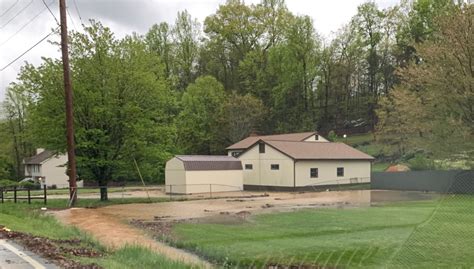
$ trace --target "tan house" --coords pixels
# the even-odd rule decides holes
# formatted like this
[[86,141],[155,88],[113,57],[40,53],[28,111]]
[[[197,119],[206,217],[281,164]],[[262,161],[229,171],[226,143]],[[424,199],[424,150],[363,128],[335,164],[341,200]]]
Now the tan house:
[[215,192],[238,191],[243,190],[243,178],[241,161],[231,156],[188,155],[177,155],[166,163],[165,174],[166,193],[173,193],[182,194],[203,193]]
[[336,143],[330,142],[316,132],[307,132],[305,133],[298,133],[263,136],[255,136],[249,137],[232,145],[227,148],[229,156],[236,156],[242,163],[243,169],[243,183],[245,189],[269,189],[284,190],[310,188],[316,186],[351,184],[370,182],[371,164],[373,157],[342,143]]
[[[67,155],[63,154],[55,153],[54,151],[38,148],[36,151],[36,155],[29,157],[24,160],[25,170],[25,177],[34,179],[39,180],[44,184],[50,187],[54,185],[58,188],[65,188],[69,186],[68,177],[66,174],[67,159]],[[78,181],[77,183],[79,187],[82,187],[82,181]]]

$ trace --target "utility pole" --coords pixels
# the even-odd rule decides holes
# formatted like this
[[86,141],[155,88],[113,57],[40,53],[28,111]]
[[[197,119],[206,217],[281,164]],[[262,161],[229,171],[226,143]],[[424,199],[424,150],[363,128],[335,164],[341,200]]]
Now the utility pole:
[[63,70],[65,97],[66,122],[67,138],[68,167],[69,184],[70,192],[70,204],[71,206],[75,204],[77,197],[77,190],[76,177],[77,173],[76,168],[74,135],[73,116],[73,102],[72,85],[70,73],[68,51],[67,21],[66,12],[66,0],[59,0],[61,37],[61,45]]

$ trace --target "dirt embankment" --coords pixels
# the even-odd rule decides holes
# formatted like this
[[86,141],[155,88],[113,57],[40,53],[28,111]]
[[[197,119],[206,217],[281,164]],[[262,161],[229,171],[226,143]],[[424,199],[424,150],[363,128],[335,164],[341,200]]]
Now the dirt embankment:
[[97,269],[102,268],[96,264],[82,264],[72,259],[72,257],[102,257],[104,254],[96,250],[84,247],[78,247],[81,243],[81,239],[63,240],[54,240],[43,237],[35,236],[25,233],[10,231],[1,226],[0,227],[0,239],[8,239],[13,241],[24,247],[30,251],[47,259],[62,268],[73,269]]
[[122,220],[116,217],[106,213],[103,210],[97,209],[72,208],[74,209],[52,212],[62,222],[69,225],[73,225],[84,231],[89,233],[107,247],[115,249],[129,245],[139,245],[150,249],[172,260],[180,261],[184,263],[195,265],[201,268],[212,268],[211,264],[201,259],[197,256],[179,249],[171,247],[167,245],[157,241],[150,237],[143,231],[127,224]]

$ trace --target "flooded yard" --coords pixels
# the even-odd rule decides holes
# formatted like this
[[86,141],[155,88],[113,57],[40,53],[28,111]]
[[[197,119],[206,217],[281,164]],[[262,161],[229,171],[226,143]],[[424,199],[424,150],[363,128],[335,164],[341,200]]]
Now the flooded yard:
[[290,192],[252,193],[239,197],[218,198],[206,200],[198,200],[176,201],[147,204],[132,204],[114,205],[95,209],[77,208],[53,212],[56,217],[62,222],[69,225],[73,225],[91,234],[106,246],[114,248],[132,244],[137,244],[148,247],[175,260],[183,260],[193,264],[203,264],[210,266],[198,257],[182,250],[171,247],[154,239],[141,228],[148,223],[163,223],[166,231],[166,224],[185,221],[215,223],[234,223],[251,215],[281,212],[288,212],[308,208],[335,208],[368,207],[372,204],[397,201],[407,201],[433,199],[437,195],[417,192],[380,191],[374,190],[354,190],[350,191],[306,192]]

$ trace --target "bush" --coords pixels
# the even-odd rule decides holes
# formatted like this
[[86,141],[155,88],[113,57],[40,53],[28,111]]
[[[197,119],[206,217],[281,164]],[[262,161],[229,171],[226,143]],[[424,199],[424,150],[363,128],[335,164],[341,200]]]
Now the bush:
[[415,157],[409,160],[408,163],[409,166],[411,170],[434,170],[437,168],[436,165],[434,161],[429,159],[422,155],[415,155]]
[[6,188],[18,186],[18,182],[10,180],[4,179],[5,180],[0,180],[0,188]]
[[327,139],[332,142],[335,142],[337,139],[337,135],[334,130],[331,130],[328,134]]
[[41,189],[41,184],[36,182],[27,181],[19,183],[19,186],[24,188],[27,189]]

